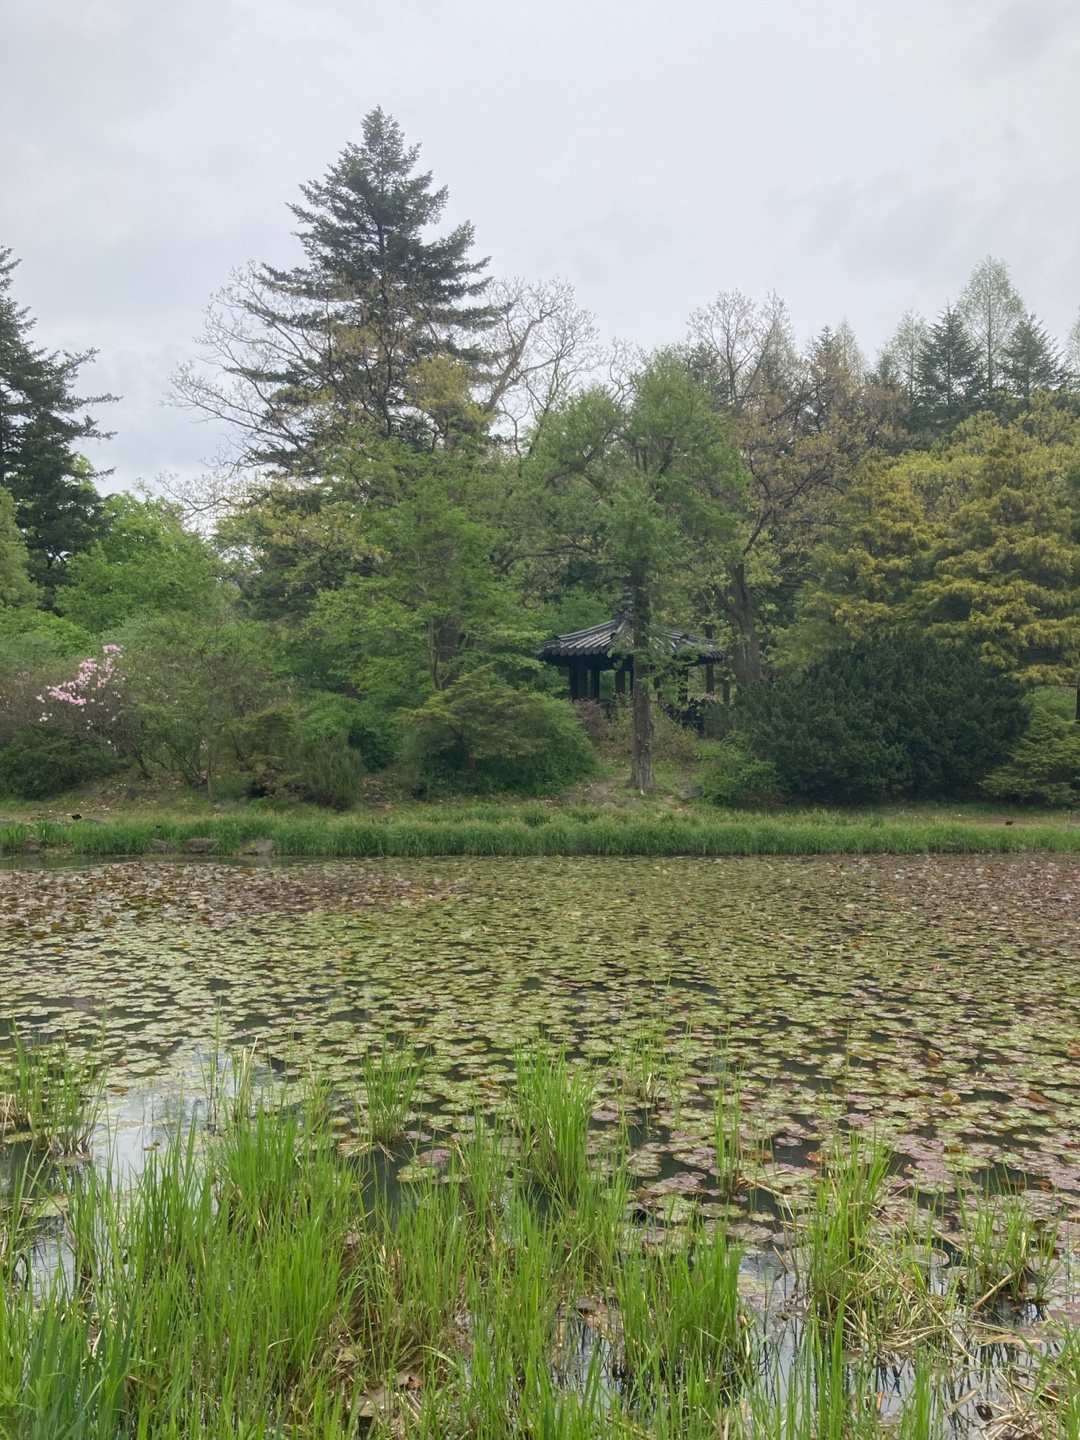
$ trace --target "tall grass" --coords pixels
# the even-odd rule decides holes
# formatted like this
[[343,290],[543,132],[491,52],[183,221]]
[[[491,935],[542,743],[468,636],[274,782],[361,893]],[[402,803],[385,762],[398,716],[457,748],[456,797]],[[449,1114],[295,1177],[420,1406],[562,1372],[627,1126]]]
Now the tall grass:
[[867,1286],[872,1287],[877,1266],[875,1227],[884,1197],[884,1184],[889,1171],[890,1152],[881,1140],[853,1130],[833,1143],[816,1187],[814,1208],[793,1252],[802,1271],[807,1294],[818,1315],[831,1322],[844,1311],[867,1301]]
[[9,1048],[0,1052],[0,1143],[10,1135],[25,1134],[35,1146],[67,1157],[84,1150],[100,1115],[104,1098],[104,1069],[93,1055],[78,1059],[71,1055],[63,1038],[53,1041],[25,1040],[16,1028],[11,1034]]
[[393,1042],[384,1035],[378,1047],[364,1052],[361,1063],[364,1091],[364,1101],[360,1117],[361,1123],[373,1142],[386,1145],[399,1137],[412,1114],[423,1080],[424,1062],[414,1049],[403,1042]]
[[115,819],[102,825],[45,821],[0,826],[0,848],[15,853],[32,834],[49,850],[88,856],[140,855],[152,851],[151,840],[179,847],[186,838],[211,837],[218,841],[218,855],[234,854],[255,838],[272,838],[282,856],[409,857],[463,855],[497,856],[556,855],[736,856],[745,855],[1073,852],[1080,850],[1080,832],[1054,823],[1011,826],[931,821],[885,822],[836,815],[726,818],[704,814],[670,815],[554,810],[545,824],[535,824],[535,814],[491,806],[489,815],[471,818],[455,811],[418,818],[311,820],[254,813],[197,820]]
[[[798,1279],[779,1318],[793,1344],[777,1347],[740,1295],[742,1253],[719,1226],[637,1227],[628,1212],[629,1184],[618,1156],[592,1157],[588,1138],[593,1076],[570,1065],[564,1052],[538,1041],[518,1054],[518,1085],[505,1114],[480,1118],[458,1144],[446,1171],[400,1188],[386,1183],[381,1156],[342,1157],[327,1092],[315,1085],[299,1098],[247,1085],[213,1132],[177,1125],[135,1178],[104,1165],[65,1168],[26,1139],[0,1155],[0,1432],[4,1440],[223,1440],[227,1437],[338,1440],[360,1436],[562,1440],[706,1440],[933,1440],[949,1426],[949,1357],[968,1354],[955,1337],[961,1291],[982,1308],[978,1287],[1005,1279],[1021,1298],[1034,1293],[1021,1268],[1049,1264],[1050,1230],[1039,1232],[1012,1203],[969,1202],[961,1281],[944,1297],[928,1280],[917,1222],[897,1227],[884,1145],[852,1135],[827,1153],[811,1214],[790,1239]],[[1068,1334],[1027,1372],[1030,1427],[1006,1432],[1080,1438],[1080,1345]],[[913,1378],[898,1416],[881,1415],[878,1361],[908,1354]],[[937,1296],[942,1344],[930,1345],[925,1296]]]
[[729,1194],[735,1191],[741,1176],[743,1165],[743,1152],[741,1134],[741,1083],[739,1074],[728,1070],[726,1065],[719,1075],[714,1116],[714,1174],[718,1186]]
[[998,1301],[1043,1303],[1056,1267],[1058,1224],[1036,1223],[1021,1196],[989,1196],[977,1193],[973,1199],[961,1191],[960,1215],[964,1239],[965,1266],[963,1280],[966,1305],[974,1311]]
[[750,1324],[739,1297],[740,1252],[719,1229],[710,1235],[696,1228],[681,1239],[620,1268],[616,1285],[622,1334],[621,1365],[636,1386],[661,1394],[675,1389],[711,1395],[711,1409],[748,1374],[753,1358]]
[[563,1049],[555,1050],[539,1037],[529,1046],[520,1046],[515,1056],[516,1086],[513,1103],[520,1138],[522,1164],[537,1184],[565,1203],[572,1204],[588,1184],[589,1172],[587,1149],[595,1091],[593,1078],[584,1069],[571,1067]]

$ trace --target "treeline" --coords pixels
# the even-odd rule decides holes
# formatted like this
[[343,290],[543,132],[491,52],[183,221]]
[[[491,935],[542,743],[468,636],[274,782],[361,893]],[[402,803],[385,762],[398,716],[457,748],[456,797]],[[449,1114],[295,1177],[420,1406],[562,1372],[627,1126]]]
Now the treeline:
[[[562,696],[565,681],[534,654],[546,636],[606,619],[627,590],[631,603],[633,782],[651,784],[657,697],[676,697],[681,680],[658,638],[665,624],[714,635],[727,651],[737,704],[713,726],[732,730],[715,797],[779,793],[855,799],[970,789],[1023,741],[1031,696],[1076,686],[1080,654],[1080,321],[1062,348],[1022,302],[1003,263],[988,258],[933,322],[909,313],[873,363],[844,323],[799,346],[784,303],[727,293],[691,316],[685,336],[655,354],[606,349],[567,285],[492,282],[468,224],[439,231],[445,198],[389,116],[373,111],[362,135],[293,208],[305,260],[291,270],[252,265],[212,305],[201,355],[176,376],[174,400],[227,425],[234,447],[214,479],[173,497],[101,496],[79,448],[107,397],[76,398],[77,376],[88,355],[51,355],[33,344],[30,319],[14,302],[10,254],[0,268],[0,790],[43,795],[120,765],[173,770],[191,784],[352,804],[366,771],[396,763],[417,787],[548,789],[588,772],[593,752]],[[972,695],[982,675],[1013,718],[989,704],[975,760],[941,773],[880,760],[866,785],[816,745],[792,761],[775,738],[843,673],[849,697],[887,671],[944,707],[948,656]],[[822,733],[853,736],[885,722],[835,697]],[[879,647],[914,645],[923,658],[882,662]],[[1071,744],[1064,716],[1046,709],[1056,746]]]

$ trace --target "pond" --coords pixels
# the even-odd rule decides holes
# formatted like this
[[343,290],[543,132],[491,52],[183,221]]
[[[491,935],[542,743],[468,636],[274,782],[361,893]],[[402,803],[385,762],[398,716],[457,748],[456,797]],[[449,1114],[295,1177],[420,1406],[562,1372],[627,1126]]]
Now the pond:
[[819,1144],[839,1126],[865,1126],[888,1139],[918,1186],[953,1185],[955,1172],[1060,1192],[1067,1205],[1080,1204],[1080,862],[1069,858],[948,856],[742,859],[550,858],[279,864],[161,861],[0,870],[0,1016],[25,1032],[105,1045],[114,1112],[129,1120],[197,1069],[216,1033],[221,1047],[256,1044],[262,1061],[286,1079],[315,1067],[345,1094],[356,1087],[360,1055],[388,1034],[426,1051],[425,1110],[436,1127],[497,1101],[511,1075],[514,1047],[540,1030],[578,1057],[616,1069],[624,1052],[664,1049],[663,1075],[637,1167],[663,1184],[711,1130],[719,1072],[738,1076],[743,1123],[782,1189],[785,1175],[814,1163]]
[[[165,1298],[182,1296],[191,1373],[230,1351],[204,1326],[249,1327],[246,1367],[269,1365],[280,1332],[320,1336],[305,1364],[261,1376],[257,1412],[275,1425],[302,1411],[311,1434],[354,1434],[357,1420],[393,1433],[456,1433],[475,1405],[501,1416],[508,1400],[546,1434],[753,1434],[944,1433],[1043,1434],[1048,1415],[1080,1428],[1080,1306],[1074,1264],[1080,1241],[1080,859],[952,856],[827,859],[474,858],[353,863],[175,861],[10,865],[0,870],[0,1047],[53,1038],[105,1065],[106,1113],[90,1145],[110,1196],[119,1174],[144,1175],[127,1200],[102,1200],[78,1140],[34,1174],[45,1209],[18,1190],[31,1142],[0,1134],[0,1214],[33,1214],[36,1271],[71,1275],[73,1290],[57,1302],[60,1333],[83,1324],[65,1396],[110,1355],[95,1329],[143,1284],[166,1287],[149,1308],[139,1389],[148,1417],[220,1404],[220,1377],[174,1392],[177,1367],[153,1368],[172,1343]],[[198,1196],[193,1290],[172,1290],[153,1253],[110,1272],[100,1235],[158,1233],[143,1222],[169,1194]],[[378,1144],[374,1087],[399,1056],[408,1061],[391,1088],[416,1083],[403,1120]],[[278,1138],[236,1094],[236,1074],[272,1082],[287,1104]],[[318,1328],[247,1306],[246,1287],[301,1309],[332,1271]],[[358,1339],[349,1295],[358,1273],[381,1295],[377,1326]],[[211,1164],[184,1150],[182,1115],[205,1123],[209,1098],[234,1120],[206,1126]],[[530,1136],[529,1108],[569,1124],[550,1156]],[[731,1331],[710,1357],[700,1347],[722,1309]],[[44,1334],[31,1285],[14,1317]],[[101,1295],[87,1308],[74,1279],[91,1274]],[[514,1364],[484,1344],[513,1332]],[[117,1229],[99,1230],[93,1217],[116,1203]],[[306,1255],[307,1278],[278,1283]],[[18,1385],[20,1345],[3,1365]],[[114,1336],[121,1378],[129,1340]]]

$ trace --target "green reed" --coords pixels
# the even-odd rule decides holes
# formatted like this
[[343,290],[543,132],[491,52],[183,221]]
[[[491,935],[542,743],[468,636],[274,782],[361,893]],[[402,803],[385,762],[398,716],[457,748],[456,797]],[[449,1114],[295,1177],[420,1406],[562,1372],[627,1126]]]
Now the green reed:
[[594,1079],[584,1068],[570,1066],[564,1049],[556,1050],[539,1037],[529,1046],[519,1047],[515,1057],[516,1084],[513,1103],[523,1165],[537,1184],[565,1203],[572,1203],[587,1186],[589,1175],[588,1145],[591,1115],[595,1099]]
[[739,1297],[740,1251],[719,1228],[711,1234],[693,1227],[676,1241],[619,1267],[616,1288],[622,1336],[620,1364],[635,1386],[663,1394],[703,1380],[714,1405],[748,1375],[754,1353],[750,1321]]
[[977,1193],[973,1199],[960,1190],[960,1211],[965,1262],[962,1279],[966,1305],[971,1310],[978,1310],[997,1301],[1043,1303],[1057,1264],[1056,1259],[1058,1224],[1037,1223],[1021,1196],[989,1196]]
[[24,1134],[37,1147],[66,1157],[84,1151],[100,1116],[104,1101],[104,1070],[95,1056],[77,1057],[71,1053],[64,1038],[52,1041],[25,1040],[17,1029],[13,1029],[8,1050],[0,1051],[0,1140]]
[[[828,1149],[805,1222],[789,1231],[795,1279],[781,1318],[792,1344],[783,1354],[741,1296],[742,1250],[718,1225],[638,1226],[622,1150],[592,1151],[589,1124],[595,1076],[540,1040],[518,1052],[517,1085],[503,1112],[476,1117],[442,1163],[409,1167],[421,1180],[392,1185],[380,1153],[341,1154],[329,1093],[314,1082],[287,1095],[256,1084],[250,1056],[226,1075],[232,1106],[213,1130],[176,1124],[134,1177],[110,1165],[59,1167],[27,1139],[0,1156],[0,1435],[6,1440],[150,1440],[387,1437],[703,1440],[935,1440],[948,1426],[950,1365],[968,1353],[954,1333],[990,1284],[1049,1266],[1052,1226],[1041,1230],[1012,1203],[968,1202],[963,1256],[951,1286],[931,1277],[934,1215],[899,1224],[885,1145],[853,1134]],[[1030,1372],[1030,1405],[1044,1433],[1080,1440],[1080,1347],[1071,1331]],[[875,1366],[883,1355],[907,1357],[913,1379],[896,1415],[882,1415]],[[1014,1290],[1021,1299],[1036,1293],[1031,1273]]]
[[730,1194],[735,1191],[743,1172],[743,1150],[741,1134],[742,1117],[741,1104],[741,1080],[737,1071],[729,1071],[725,1064],[718,1077],[713,1126],[714,1152],[714,1174],[718,1187]]
[[384,1036],[379,1046],[365,1052],[361,1059],[361,1071],[364,1089],[364,1101],[361,1117],[361,1125],[375,1143],[386,1145],[400,1136],[413,1112],[422,1085],[425,1067],[423,1060],[412,1047],[402,1042],[394,1043]]
[[261,811],[241,811],[234,817],[213,816],[198,820],[117,818],[102,825],[48,821],[0,826],[0,846],[15,853],[32,834],[49,849],[92,856],[149,854],[152,841],[180,847],[186,838],[216,838],[220,855],[234,854],[255,839],[271,838],[282,856],[300,856],[585,855],[716,856],[743,855],[1073,852],[1080,850],[1080,834],[1055,823],[1007,827],[970,822],[866,818],[841,812],[776,814],[695,812],[690,814],[624,814],[554,806],[539,825],[537,808],[495,803],[382,819],[349,816],[337,820],[276,815]]

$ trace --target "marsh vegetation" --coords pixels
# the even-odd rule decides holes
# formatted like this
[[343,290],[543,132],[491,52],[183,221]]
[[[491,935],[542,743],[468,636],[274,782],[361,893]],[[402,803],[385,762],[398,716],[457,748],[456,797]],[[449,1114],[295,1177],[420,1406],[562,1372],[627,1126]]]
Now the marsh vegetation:
[[1072,901],[1080,870],[1068,856],[852,859],[423,861],[249,866],[205,861],[9,869],[0,874],[0,935],[10,1029],[0,1076],[3,1433],[14,1435],[786,1435],[1076,1434],[1080,1424],[1074,1252],[1078,1244],[1080,1047]]
[[[251,1051],[209,1067],[198,1116],[175,1121],[133,1170],[103,1155],[75,1165],[43,1106],[9,1113],[0,1154],[0,1418],[5,1436],[442,1436],[930,1436],[985,1430],[996,1435],[1075,1435],[1080,1417],[1080,1350],[1071,1327],[1071,1245],[1053,1208],[964,1186],[920,1197],[897,1176],[893,1153],[880,1138],[850,1129],[823,1148],[802,1199],[773,1197],[771,1244],[752,1248],[734,1234],[740,1199],[761,1205],[768,1191],[718,1150],[711,1162],[723,1206],[645,1211],[629,1163],[642,1095],[629,1093],[614,1129],[590,1123],[603,1073],[539,1038],[517,1048],[514,1080],[496,1107],[467,1116],[436,1146],[421,1128],[404,1133],[368,1104],[342,1129],[343,1097],[314,1078],[291,1090],[257,1082]],[[79,1129],[93,1130],[98,1092],[62,1050],[14,1044],[0,1086],[86,1096]],[[399,1126],[407,1125],[418,1071],[384,1047],[372,1061],[384,1100],[399,1086]],[[716,1102],[716,1135],[740,1130],[739,1100],[729,1088]]]

